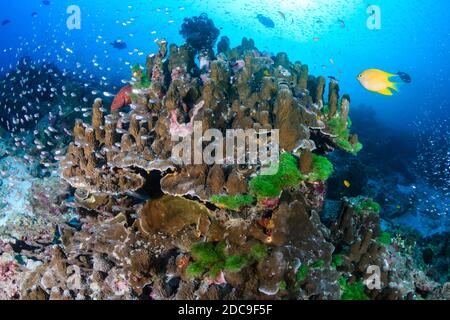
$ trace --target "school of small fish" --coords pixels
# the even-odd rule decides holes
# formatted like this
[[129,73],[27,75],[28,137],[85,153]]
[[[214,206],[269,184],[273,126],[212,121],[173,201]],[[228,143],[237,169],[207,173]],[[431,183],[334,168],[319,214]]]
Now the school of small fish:
[[[31,36],[18,36],[19,45],[2,48],[0,55],[3,61],[12,62],[0,65],[0,125],[9,135],[11,147],[5,155],[20,155],[29,165],[39,164],[42,175],[56,173],[58,162],[64,155],[72,134],[72,127],[61,125],[68,118],[87,118],[91,116],[91,107],[94,100],[99,97],[105,100],[105,104],[110,103],[122,86],[127,83],[122,77],[128,78],[131,66],[137,62],[145,63],[145,52],[155,51],[156,43],[164,34],[167,28],[177,29],[176,23],[183,21],[174,17],[173,12],[183,12],[186,8],[182,6],[154,8],[152,14],[157,15],[166,21],[165,25],[159,22],[147,29],[152,31],[145,34],[154,41],[148,41],[155,47],[130,47],[134,37],[140,32],[136,25],[137,16],[142,9],[142,4],[124,4],[116,16],[127,17],[116,21],[117,28],[126,32],[126,38],[112,38],[107,23],[102,23],[92,28],[92,39],[81,44],[70,36],[71,31],[65,28],[66,18],[65,11],[60,14],[61,18],[58,24],[47,19],[53,14],[57,14],[51,1],[43,0],[39,9],[30,12]],[[0,21],[1,27],[10,29],[16,22],[12,18]],[[97,14],[106,14],[109,8],[101,8]],[[92,52],[90,56],[80,53],[88,51]],[[122,123],[129,121],[124,115]]]

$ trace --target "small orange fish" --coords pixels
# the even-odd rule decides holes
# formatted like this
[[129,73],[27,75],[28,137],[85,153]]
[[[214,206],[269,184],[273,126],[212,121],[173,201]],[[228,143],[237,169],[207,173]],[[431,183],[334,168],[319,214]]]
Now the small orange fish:
[[344,180],[344,183],[345,187],[349,188],[351,185],[349,181],[348,180]]

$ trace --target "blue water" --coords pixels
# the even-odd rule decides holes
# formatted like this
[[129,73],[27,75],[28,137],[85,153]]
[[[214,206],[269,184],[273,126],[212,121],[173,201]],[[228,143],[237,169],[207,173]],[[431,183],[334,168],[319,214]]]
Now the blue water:
[[[121,85],[120,79],[130,79],[130,65],[139,62],[144,65],[146,54],[156,51],[155,40],[165,38],[171,43],[182,43],[183,39],[178,32],[184,18],[206,12],[221,30],[221,34],[230,37],[232,46],[238,45],[243,37],[253,38],[258,49],[275,53],[283,51],[288,53],[291,61],[298,60],[309,65],[311,74],[337,77],[343,92],[350,93],[353,106],[366,105],[374,108],[378,118],[383,124],[409,132],[412,139],[403,143],[422,143],[412,137],[441,137],[440,144],[432,147],[441,150],[436,161],[444,165],[442,173],[447,184],[450,176],[448,167],[449,149],[448,139],[442,139],[449,131],[450,102],[448,93],[450,68],[449,47],[450,25],[448,21],[450,2],[446,0],[379,0],[375,2],[358,0],[249,0],[207,0],[123,1],[119,0],[99,1],[77,0],[72,1],[52,0],[48,6],[37,0],[17,1],[1,0],[0,22],[8,18],[11,22],[0,28],[0,66],[2,75],[12,70],[20,57],[27,55],[35,59],[50,61],[84,80],[95,81],[103,91],[116,92]],[[355,80],[358,73],[369,68],[377,68],[393,73],[404,71],[412,77],[412,83],[400,85],[400,92],[388,97],[367,91]],[[70,4],[81,8],[81,30],[69,30],[65,23],[69,16],[65,11]],[[381,8],[381,30],[370,30],[367,26],[367,7],[374,4]],[[110,43],[118,39],[127,42],[127,48],[123,50],[113,49]],[[274,25],[264,25],[258,15],[271,19]],[[440,190],[447,196],[448,191]],[[38,13],[34,18],[32,12]]]
[[[195,15],[205,12],[222,28],[221,33],[231,38],[233,44],[238,44],[243,36],[252,37],[259,48],[273,52],[286,51],[293,60],[299,60],[310,65],[311,73],[336,76],[340,80],[341,88],[352,95],[353,104],[363,103],[376,106],[377,112],[384,120],[397,126],[406,126],[426,110],[437,110],[448,109],[449,101],[445,89],[449,84],[450,62],[448,58],[450,27],[448,23],[449,2],[444,0],[417,1],[405,0],[380,0],[375,3],[381,8],[381,30],[369,30],[366,25],[367,17],[366,8],[373,2],[356,0],[348,1],[271,1],[267,0],[249,1],[211,0],[171,1],[125,1],[115,0],[94,2],[85,0],[69,1],[52,1],[48,7],[38,0],[18,1],[1,0],[2,6],[1,20],[8,19],[12,22],[0,28],[0,65],[6,68],[17,61],[18,57],[25,54],[35,57],[45,57],[53,62],[59,55],[61,65],[72,70],[77,61],[97,75],[106,76],[113,83],[127,75],[125,62],[144,61],[145,56],[129,55],[129,51],[136,49],[146,54],[155,50],[154,38],[164,38],[177,43],[183,41],[178,33],[183,17]],[[367,68],[377,68],[394,73],[400,70],[409,73],[413,79],[413,84],[402,86],[400,93],[390,97],[374,94],[363,89],[355,79],[356,75]],[[66,8],[73,3],[81,8],[81,30],[68,30],[66,26]],[[116,39],[123,39],[128,45],[128,50],[118,51],[111,48],[108,44]],[[275,28],[267,28],[256,19],[259,13],[274,20]],[[93,67],[92,61],[94,57],[103,70]],[[73,50],[73,55],[65,51],[67,47]],[[339,19],[345,22],[345,29],[340,25]],[[37,16],[32,19],[31,12],[37,12]],[[315,36],[321,40],[314,41]]]

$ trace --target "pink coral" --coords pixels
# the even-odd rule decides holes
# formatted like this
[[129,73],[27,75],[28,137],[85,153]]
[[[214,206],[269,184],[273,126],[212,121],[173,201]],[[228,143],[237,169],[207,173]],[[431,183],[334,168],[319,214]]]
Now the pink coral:
[[209,285],[225,285],[227,283],[224,276],[224,273],[221,271],[217,277],[213,279],[209,278],[207,278],[207,281]]
[[210,75],[208,74],[202,74],[200,77],[203,82],[206,82],[210,77]]
[[274,208],[278,206],[280,201],[280,199],[278,198],[266,198],[260,201],[261,205],[268,208]]
[[195,116],[197,115],[199,111],[204,105],[204,101],[202,101],[194,107],[193,114],[191,118],[189,123],[184,124],[180,124],[177,119],[177,110],[175,109],[170,112],[170,132],[172,136],[180,137],[183,138],[192,134],[193,132],[193,128]]
[[200,69],[202,69],[209,70],[210,66],[210,61],[208,57],[202,56],[200,58]]
[[177,80],[184,80],[186,79],[188,75],[185,69],[180,67],[177,67],[172,70],[171,75],[172,81]]
[[243,60],[238,60],[232,65],[232,69],[235,73],[241,70],[245,67],[245,61]]
[[0,264],[0,281],[5,282],[3,281],[7,281],[14,277],[17,271],[18,266],[17,265],[14,261],[7,261],[7,262]]

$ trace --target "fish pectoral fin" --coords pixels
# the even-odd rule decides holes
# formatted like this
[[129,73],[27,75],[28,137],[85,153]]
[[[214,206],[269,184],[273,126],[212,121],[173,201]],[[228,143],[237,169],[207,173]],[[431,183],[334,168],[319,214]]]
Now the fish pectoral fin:
[[383,89],[378,91],[376,91],[380,94],[388,96],[393,96],[393,94],[389,88],[387,88]]

